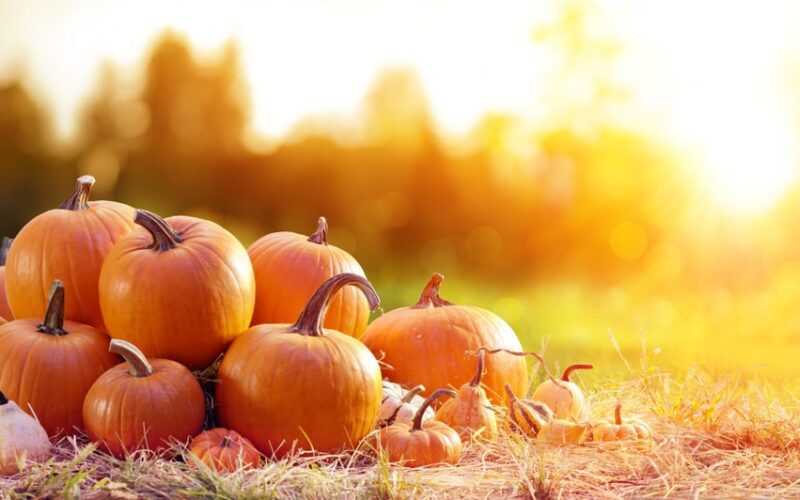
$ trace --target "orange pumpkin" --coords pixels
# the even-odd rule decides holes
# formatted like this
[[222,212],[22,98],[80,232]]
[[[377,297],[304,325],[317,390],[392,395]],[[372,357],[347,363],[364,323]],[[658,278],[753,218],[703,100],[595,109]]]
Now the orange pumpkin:
[[100,276],[100,303],[111,337],[131,341],[148,356],[175,360],[193,369],[207,367],[220,355],[233,338],[249,326],[255,299],[255,283],[251,264],[244,248],[233,235],[215,223],[192,217],[176,216],[165,220],[150,212],[136,210],[135,222],[141,226],[119,241],[107,258]]
[[[296,319],[312,295],[323,282],[333,276],[343,273],[350,273],[365,277],[364,271],[354,257],[343,250],[327,243],[328,224],[324,217],[319,217],[317,231],[309,237],[291,232],[277,232],[264,236],[247,248],[254,268],[256,280],[256,303],[252,324],[290,323]],[[348,287],[342,290],[332,299],[324,321],[324,327],[360,338],[367,326],[369,315],[368,303],[356,289]]]
[[233,472],[242,467],[258,468],[260,460],[260,455],[251,442],[234,431],[222,428],[215,428],[203,432],[193,438],[188,447],[188,453],[194,456],[199,461],[212,469],[222,472]]
[[185,442],[202,431],[205,415],[205,404],[204,395],[198,382],[188,369],[175,361],[160,359],[149,360],[135,346],[127,342],[115,339],[110,342],[109,350],[122,356],[126,362],[113,367],[100,376],[87,393],[83,406],[83,417],[87,432],[91,440],[99,444],[101,449],[119,458],[136,450],[144,449],[160,452],[171,446],[174,441]]
[[10,320],[14,318],[8,303],[5,285],[5,264],[9,250],[13,241],[11,238],[3,237],[0,243],[0,319],[5,320]]
[[78,179],[74,193],[57,208],[39,215],[26,224],[18,234],[8,253],[5,269],[7,298],[15,318],[40,317],[46,311],[50,283],[55,279],[60,279],[64,282],[67,298],[65,317],[106,331],[100,309],[98,295],[98,280],[102,264],[114,244],[133,228],[134,209],[126,205],[108,201],[88,202],[89,195],[95,180],[90,176],[83,176]]
[[[411,307],[400,308],[383,315],[370,324],[362,340],[378,359],[389,365],[384,374],[390,380],[406,386],[421,384],[429,388],[442,387],[458,387],[466,380],[471,380],[475,366],[464,352],[475,351],[482,346],[520,351],[521,347],[516,334],[500,317],[484,309],[471,306],[455,305],[439,297],[438,292],[443,276],[437,272],[427,284],[417,304]],[[527,368],[525,360],[505,353],[486,359],[486,371],[482,380],[489,398],[496,403],[504,402],[503,388],[508,382],[517,393],[524,391],[527,384]]]
[[542,426],[536,437],[536,442],[557,445],[576,444],[580,444],[586,441],[591,434],[591,426],[587,423],[578,423],[573,421],[562,419],[555,419]]
[[480,351],[478,355],[478,361],[475,375],[471,381],[461,386],[455,398],[449,400],[442,405],[436,413],[436,419],[447,424],[457,430],[462,440],[474,438],[490,441],[496,440],[498,432],[497,419],[484,390],[480,385],[485,363],[485,351]]
[[433,392],[419,408],[412,423],[406,423],[398,422],[382,429],[379,433],[377,439],[377,450],[386,452],[389,462],[400,463],[409,467],[417,467],[442,463],[455,464],[460,458],[462,451],[462,442],[457,432],[446,424],[437,420],[422,421],[422,417],[427,408],[438,398],[444,395],[455,396],[456,392],[448,389],[440,389]]
[[586,420],[588,416],[588,407],[580,387],[570,381],[570,376],[573,371],[578,370],[593,369],[593,364],[573,364],[566,368],[560,380],[550,379],[545,381],[537,387],[532,397],[533,400],[540,401],[548,405],[559,419],[572,419]]
[[651,432],[647,424],[639,420],[630,420],[623,422],[621,415],[621,404],[617,404],[615,408],[615,418],[614,422],[601,422],[595,425],[593,429],[593,440],[597,442],[612,441],[637,440],[647,439],[651,437]]
[[34,414],[51,437],[77,434],[83,429],[82,408],[83,400],[92,385],[101,374],[118,363],[118,358],[107,351],[109,339],[105,334],[87,325],[64,320],[65,288],[57,279],[53,285],[44,321],[33,319],[19,319],[0,326],[0,387],[6,388],[7,395],[18,403],[21,408]]
[[354,445],[374,428],[381,400],[381,373],[377,360],[361,342],[348,335],[321,327],[325,310],[335,293],[348,284],[357,286],[365,295],[372,309],[380,305],[377,294],[365,278],[352,274],[342,274],[329,279],[316,291],[294,324],[257,325],[238,336],[225,355],[218,374],[219,382],[216,391],[216,408],[220,424],[235,430],[252,441],[261,452],[278,457],[287,455],[293,448],[330,452]]

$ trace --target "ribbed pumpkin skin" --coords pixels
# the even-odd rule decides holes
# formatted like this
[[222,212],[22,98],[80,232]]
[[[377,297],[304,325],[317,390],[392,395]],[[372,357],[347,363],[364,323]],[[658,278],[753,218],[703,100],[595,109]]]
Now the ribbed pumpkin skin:
[[165,219],[181,236],[182,240],[175,248],[165,251],[152,248],[153,237],[145,228],[138,227],[119,242],[110,253],[100,275],[100,302],[110,337],[131,341],[149,357],[175,360],[192,369],[203,368],[212,363],[235,337],[249,326],[255,301],[255,284],[252,267],[245,249],[232,234],[213,222],[191,217],[178,216]]
[[89,326],[69,321],[64,321],[64,328],[68,333],[62,336],[56,336],[37,331],[37,326],[42,320],[24,319],[5,323],[0,328],[0,385],[8,397],[18,402],[19,407],[30,413],[29,405],[50,437],[76,434],[75,427],[83,429],[82,407],[84,398],[92,385],[101,374],[118,363],[119,359],[108,351],[109,338],[103,333]]
[[134,209],[126,205],[108,201],[89,202],[89,207],[81,210],[53,209],[39,215],[26,224],[18,234],[9,252],[6,264],[6,289],[9,305],[15,318],[41,317],[46,309],[50,284],[55,279],[63,280],[67,298],[65,315],[69,319],[105,330],[98,299],[98,280],[103,262],[115,243],[133,229]]
[[381,399],[381,372],[377,361],[361,342],[347,335],[331,330],[318,337],[288,332],[289,325],[260,325],[251,328],[236,339],[226,353],[218,374],[219,382],[216,392],[217,415],[222,426],[233,429],[252,441],[262,453],[280,458],[291,450],[292,442],[297,441],[298,448],[330,452],[354,445],[374,428]]
[[232,472],[237,470],[240,464],[244,467],[259,467],[260,455],[251,442],[234,431],[223,428],[214,428],[201,433],[192,440],[188,447],[188,453],[192,454],[201,462],[212,469],[223,472]]
[[0,319],[8,321],[12,320],[14,317],[12,312],[8,303],[7,295],[5,286],[6,278],[5,266],[0,266]]
[[124,458],[125,454],[140,449],[147,449],[159,452],[170,446],[173,440],[184,442],[202,431],[205,414],[205,401],[201,387],[190,371],[185,367],[174,361],[162,359],[151,360],[153,373],[145,377],[134,377],[129,372],[129,366],[126,362],[115,366],[102,375],[89,390],[83,405],[83,417],[87,432],[91,440],[98,443],[103,450],[119,458]]
[[[502,319],[489,311],[477,307],[458,305],[431,306],[422,308],[405,307],[391,311],[372,322],[365,333],[363,341],[376,357],[392,367],[384,370],[384,376],[392,381],[408,387],[421,384],[428,388],[450,387],[457,388],[473,377],[476,358],[464,355],[467,351],[476,352],[481,346],[519,351],[521,346],[516,334]],[[504,353],[486,358],[486,371],[482,379],[488,398],[496,404],[505,402],[504,386],[507,382],[515,392],[524,393],[527,383],[527,366],[524,359]]]
[[[325,280],[339,274],[350,273],[365,277],[365,273],[355,258],[343,250],[331,245],[312,242],[305,236],[291,232],[276,232],[265,236],[253,243],[248,249],[255,273],[257,289],[256,294],[256,304],[251,325],[264,324],[291,323],[296,319],[312,295]],[[367,326],[369,315],[367,300],[355,288],[347,287],[337,292],[328,308],[324,323],[325,327],[360,338]]]

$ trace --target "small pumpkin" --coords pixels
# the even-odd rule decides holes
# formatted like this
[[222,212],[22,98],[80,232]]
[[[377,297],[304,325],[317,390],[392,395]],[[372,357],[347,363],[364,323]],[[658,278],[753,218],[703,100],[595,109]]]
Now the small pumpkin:
[[8,304],[5,281],[5,265],[7,258],[13,239],[4,236],[0,242],[0,319],[7,320],[12,320],[14,317]]
[[554,420],[555,416],[550,408],[545,404],[540,402],[527,399],[520,399],[516,397],[509,384],[505,387],[509,400],[508,407],[508,416],[514,430],[518,431],[531,437],[535,437],[545,425]]
[[592,433],[593,441],[601,441],[642,440],[651,437],[651,432],[647,424],[639,420],[633,419],[623,422],[621,414],[621,404],[617,404],[615,408],[615,418],[613,423],[609,422],[602,422],[595,425]]
[[[396,422],[411,422],[423,399],[418,394],[425,390],[425,386],[419,385],[414,387],[405,392],[402,396],[391,393],[387,394],[385,389],[388,382],[384,381],[384,390],[381,405],[378,416],[378,427],[384,427]],[[423,419],[431,419],[434,415],[433,409],[429,408],[423,416]],[[419,400],[419,403],[415,404],[415,400]]]
[[536,388],[531,399],[547,404],[559,419],[571,419],[586,420],[588,416],[588,408],[582,391],[576,384],[570,381],[570,375],[576,370],[593,369],[593,364],[572,364],[565,369],[560,380],[551,379],[545,381]]
[[479,351],[476,372],[471,381],[462,385],[458,391],[457,395],[443,404],[436,413],[436,419],[447,424],[457,430],[462,440],[474,437],[484,440],[493,441],[497,439],[498,429],[496,416],[484,390],[481,386],[481,378],[484,370],[485,360],[485,351]]
[[[328,224],[325,217],[319,217],[317,231],[309,237],[288,231],[272,233],[264,236],[252,244],[248,249],[255,273],[256,285],[256,304],[251,325],[289,323],[296,319],[312,295],[323,282],[337,274],[350,273],[366,277],[362,268],[351,254],[327,242]],[[324,327],[361,338],[367,326],[369,315],[368,303],[358,291],[348,287],[338,292],[331,301],[324,320]]]
[[55,437],[79,433],[83,427],[82,408],[84,398],[92,385],[105,371],[118,363],[118,358],[107,350],[109,339],[107,335],[91,326],[64,320],[65,308],[65,287],[61,281],[55,280],[52,285],[47,310],[43,321],[35,319],[19,319],[0,325],[0,387],[6,388],[6,394],[24,409],[34,414],[50,436]]
[[429,420],[423,422],[422,418],[426,409],[438,398],[445,395],[456,396],[455,391],[447,389],[440,389],[433,392],[423,403],[417,411],[412,423],[404,423],[398,422],[380,430],[377,439],[377,449],[386,451],[389,462],[400,463],[409,467],[417,467],[442,463],[455,464],[461,456],[462,450],[462,442],[457,431],[439,420]]
[[591,434],[591,426],[587,423],[578,423],[573,421],[561,419],[555,419],[543,425],[536,437],[536,442],[559,445],[570,444],[579,444],[584,442]]
[[100,302],[110,337],[132,342],[148,356],[175,360],[192,369],[201,369],[211,364],[237,335],[248,327],[253,311],[255,296],[255,284],[252,267],[245,249],[232,234],[215,223],[194,217],[177,216],[165,219],[144,210],[136,210],[135,222],[141,226],[119,241],[109,254],[100,275]]
[[325,310],[334,295],[345,285],[354,285],[365,294],[372,309],[381,303],[376,292],[365,278],[352,274],[341,274],[328,279],[314,294],[294,324],[257,325],[242,333],[233,343],[224,357],[218,373],[216,408],[220,424],[235,430],[252,441],[262,453],[280,458],[296,449],[312,449],[322,452],[331,452],[355,445],[374,428],[381,401],[381,372],[377,361],[369,350],[358,340],[345,334],[322,327]]
[[46,309],[48,300],[48,288],[53,279],[62,279],[69,300],[66,306],[66,317],[74,321],[90,325],[101,330],[106,330],[100,308],[98,294],[98,281],[102,264],[116,242],[133,229],[134,209],[124,204],[108,201],[89,202],[89,196],[96,179],[86,175],[78,178],[73,194],[57,208],[40,214],[27,223],[18,234],[8,253],[5,269],[7,298],[14,318],[42,317]]
[[0,476],[8,476],[19,472],[18,462],[28,460],[37,462],[46,460],[50,456],[51,444],[45,430],[38,421],[20,409],[16,403],[10,400],[0,391]]
[[171,446],[173,441],[185,442],[202,431],[205,415],[205,401],[203,392],[197,380],[186,367],[172,360],[160,359],[148,360],[138,348],[129,342],[116,339],[110,342],[109,350],[123,357],[125,362],[113,367],[100,376],[90,389],[83,404],[83,418],[89,438],[100,445],[101,449],[119,458],[136,450],[144,449],[160,452]]
[[211,469],[223,472],[233,472],[242,467],[258,468],[260,461],[260,455],[251,442],[233,430],[222,428],[213,428],[205,431],[193,438],[188,447],[188,453]]
[[[397,309],[381,316],[370,324],[363,338],[364,342],[375,355],[390,367],[384,374],[389,380],[407,386],[422,384],[429,388],[442,387],[458,387],[472,376],[475,368],[473,362],[463,354],[468,351],[475,351],[482,346],[490,348],[503,348],[514,351],[521,350],[520,342],[513,330],[501,318],[489,311],[478,307],[456,305],[439,297],[439,288],[443,279],[441,274],[435,273],[425,287],[416,305]],[[482,380],[489,399],[496,403],[504,402],[503,387],[509,383],[515,391],[522,392],[527,386],[527,366],[524,359],[501,353],[486,360],[486,371]]]

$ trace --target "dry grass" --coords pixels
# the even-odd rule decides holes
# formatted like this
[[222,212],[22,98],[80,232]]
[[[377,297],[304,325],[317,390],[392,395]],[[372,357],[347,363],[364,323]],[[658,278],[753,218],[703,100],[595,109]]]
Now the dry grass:
[[641,417],[649,423],[657,437],[646,447],[591,444],[562,447],[539,446],[506,429],[497,443],[469,445],[459,465],[414,470],[389,464],[363,444],[358,450],[338,455],[298,455],[279,461],[267,461],[261,469],[222,475],[175,460],[139,454],[122,462],[97,452],[83,439],[59,442],[57,456],[45,465],[31,465],[17,477],[0,479],[0,489],[4,498],[55,497],[112,498],[271,498],[315,497],[320,498],[499,497],[542,498],[583,497],[587,498],[650,497],[758,497],[777,498],[800,497],[800,439],[794,397],[776,388],[743,381],[734,376],[716,379],[693,370],[679,377],[648,367],[644,356],[640,366],[622,381],[608,381],[589,389],[593,418],[609,417],[615,404],[621,400],[628,415]]

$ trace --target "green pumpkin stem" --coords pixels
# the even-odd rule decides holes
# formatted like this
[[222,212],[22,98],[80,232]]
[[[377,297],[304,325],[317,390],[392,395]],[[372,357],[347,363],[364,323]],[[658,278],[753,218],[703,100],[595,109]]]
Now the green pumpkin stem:
[[318,244],[324,245],[328,245],[327,237],[328,233],[328,224],[326,219],[323,215],[318,218],[318,225],[316,230],[308,239],[308,241]]
[[415,396],[425,390],[425,385],[417,385],[409,390],[401,399],[401,403],[406,404],[411,402]]
[[438,389],[428,396],[420,406],[415,414],[412,426],[410,430],[412,432],[422,430],[422,419],[427,409],[434,401],[442,396],[447,395],[451,397],[456,397],[456,391],[449,389]]
[[123,357],[130,366],[129,373],[135,377],[146,377],[152,374],[154,369],[140,349],[130,342],[118,339],[111,339],[109,346],[109,351]]
[[63,282],[57,279],[52,281],[46,313],[43,322],[37,326],[37,331],[56,336],[62,336],[68,333],[63,327],[64,323],[65,305],[64,298],[65,292]]
[[9,401],[2,391],[0,391],[0,406],[5,405],[9,403]]
[[479,387],[481,383],[481,380],[484,369],[485,361],[485,351],[479,349],[478,356],[478,360],[476,372],[473,378],[470,383],[470,387]]
[[615,407],[615,424],[618,425],[622,425],[621,410],[621,404],[617,403]]
[[574,364],[569,366],[565,370],[562,375],[561,380],[566,382],[570,382],[570,377],[573,371],[580,370],[593,369],[593,364]]
[[78,178],[76,182],[75,188],[71,196],[61,203],[58,208],[75,211],[83,210],[90,208],[88,203],[91,190],[95,182],[95,178],[90,175],[83,175]]
[[305,335],[318,336],[323,335],[323,321],[329,304],[335,294],[345,285],[353,285],[360,289],[366,297],[371,311],[375,309],[380,305],[380,300],[374,288],[366,278],[350,273],[343,273],[330,278],[319,287],[309,300],[295,323],[290,327],[289,331]]
[[434,273],[424,288],[418,301],[412,308],[416,309],[420,309],[453,305],[453,303],[441,298],[439,295],[439,288],[444,278],[443,274],[438,273]]
[[14,239],[7,237],[3,237],[0,243],[0,266],[5,266],[6,260],[12,244]]
[[162,218],[156,214],[145,210],[136,210],[134,222],[145,228],[153,236],[153,243],[149,248],[162,252],[176,248],[182,241],[181,236]]

